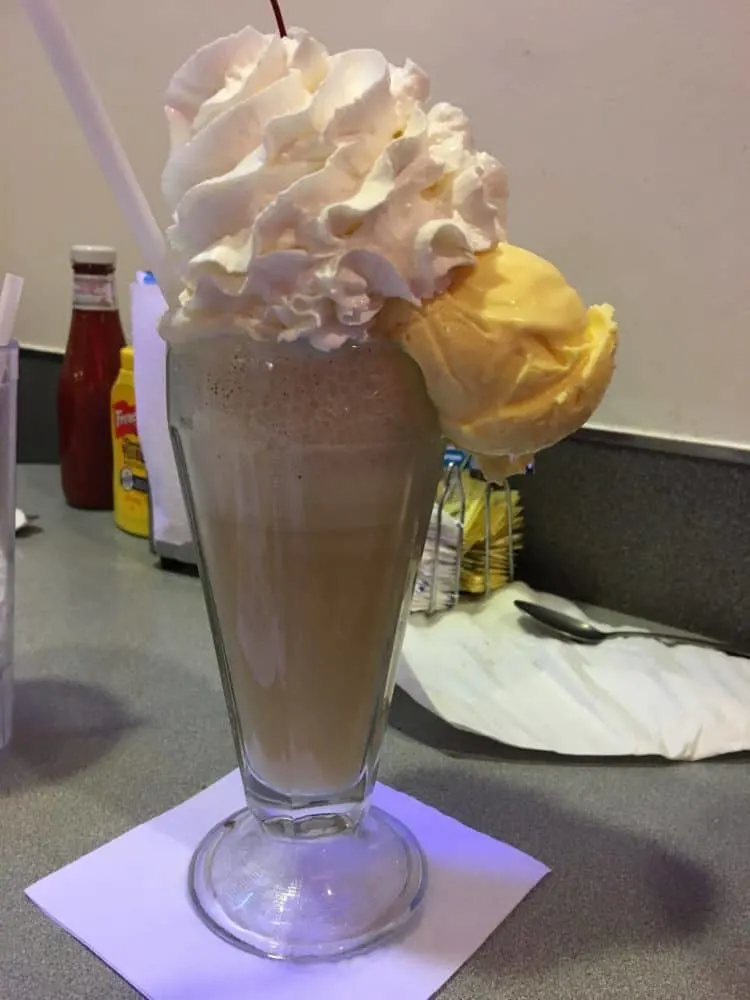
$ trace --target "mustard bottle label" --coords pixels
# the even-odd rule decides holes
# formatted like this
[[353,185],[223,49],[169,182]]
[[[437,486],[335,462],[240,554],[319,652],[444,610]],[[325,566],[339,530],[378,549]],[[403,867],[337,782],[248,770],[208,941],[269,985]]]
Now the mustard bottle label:
[[138,436],[133,390],[130,385],[117,382],[114,387],[112,406],[113,453],[114,461],[114,511],[116,524],[124,531],[142,537],[149,537],[149,523],[148,476]]

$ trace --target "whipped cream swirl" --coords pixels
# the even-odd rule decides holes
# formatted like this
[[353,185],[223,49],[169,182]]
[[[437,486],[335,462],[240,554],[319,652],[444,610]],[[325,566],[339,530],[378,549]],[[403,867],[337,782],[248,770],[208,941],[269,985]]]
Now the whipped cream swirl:
[[166,96],[172,148],[163,177],[163,189],[174,218],[167,234],[186,281],[180,304],[163,327],[169,340],[242,328],[255,338],[289,340],[306,337],[317,347],[331,350],[350,338],[361,339],[387,298],[402,298],[416,305],[439,294],[450,282],[451,270],[474,262],[475,254],[505,240],[506,174],[499,161],[475,148],[468,120],[462,111],[443,102],[426,109],[430,81],[413,62],[396,68],[375,50],[355,50],[332,55],[306,32],[294,30],[287,39],[247,29],[200,49],[174,76]]

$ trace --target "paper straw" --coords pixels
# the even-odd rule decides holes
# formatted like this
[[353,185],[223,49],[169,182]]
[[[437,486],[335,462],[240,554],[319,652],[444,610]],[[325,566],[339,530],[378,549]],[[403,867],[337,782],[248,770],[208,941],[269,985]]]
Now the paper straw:
[[0,346],[6,346],[12,338],[16,318],[24,283],[22,278],[12,274],[6,274],[0,293]]
[[168,255],[165,240],[90,77],[76,52],[71,35],[61,16],[54,0],[22,0],[23,5],[73,110],[81,128],[118,204],[130,227],[149,270],[153,272],[170,306],[176,303],[180,285],[174,264]]

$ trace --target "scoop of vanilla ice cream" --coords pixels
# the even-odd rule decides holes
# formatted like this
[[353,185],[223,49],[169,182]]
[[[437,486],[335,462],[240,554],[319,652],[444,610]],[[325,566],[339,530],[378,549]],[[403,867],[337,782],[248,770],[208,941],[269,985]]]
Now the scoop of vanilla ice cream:
[[559,441],[585,423],[600,402],[612,377],[617,329],[611,305],[585,307],[578,294],[552,264],[530,252],[507,243],[477,256],[474,267],[461,270],[446,291],[419,307],[392,301],[379,317],[374,332],[397,339],[420,366],[446,436],[458,446],[473,453],[488,478],[498,480],[524,467],[534,453]]
[[292,340],[303,336],[325,350],[362,336],[387,299],[399,298],[416,305],[441,293],[456,270],[505,238],[506,176],[500,162],[475,147],[466,115],[448,103],[427,108],[429,79],[411,62],[396,68],[375,50],[355,50],[332,55],[306,32],[294,29],[286,39],[249,28],[200,49],[174,76],[166,96],[172,146],[162,187],[174,217],[167,236],[180,264],[186,286],[179,305],[162,330],[171,339],[239,328],[256,337]]

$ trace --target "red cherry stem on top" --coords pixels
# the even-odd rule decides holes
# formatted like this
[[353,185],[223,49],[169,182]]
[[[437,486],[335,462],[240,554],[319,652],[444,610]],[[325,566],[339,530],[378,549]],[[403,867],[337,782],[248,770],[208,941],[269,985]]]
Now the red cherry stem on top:
[[279,0],[270,0],[280,36],[285,37],[288,35],[280,5]]

